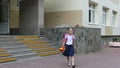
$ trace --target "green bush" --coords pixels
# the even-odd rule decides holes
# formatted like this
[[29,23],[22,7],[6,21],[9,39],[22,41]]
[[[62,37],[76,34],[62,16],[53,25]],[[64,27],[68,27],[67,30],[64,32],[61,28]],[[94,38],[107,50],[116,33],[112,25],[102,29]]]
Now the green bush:
[[113,41],[116,42],[120,42],[120,37],[118,38],[114,38]]

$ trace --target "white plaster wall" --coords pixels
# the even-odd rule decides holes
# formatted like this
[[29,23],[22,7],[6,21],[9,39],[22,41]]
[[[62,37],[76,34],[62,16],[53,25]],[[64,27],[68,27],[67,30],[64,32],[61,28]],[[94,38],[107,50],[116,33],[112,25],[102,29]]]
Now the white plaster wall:
[[[89,17],[88,13],[89,7],[89,0],[83,0],[83,23],[85,27],[97,28],[101,28],[102,32],[101,30],[101,35],[105,35],[105,26],[103,26],[102,21],[102,10],[103,6],[109,8],[108,17],[107,26],[112,26],[111,22],[112,23],[111,19],[112,21],[112,12],[113,10],[119,12],[119,5],[109,0],[91,0],[91,1],[96,3],[97,4],[97,8],[96,11],[97,9],[96,13],[97,11],[96,16],[96,24],[88,24],[89,22],[88,15]],[[118,27],[114,28],[113,30],[113,34],[120,34],[120,32],[116,32],[118,29],[120,25],[119,23]],[[119,20],[118,22],[120,22]]]

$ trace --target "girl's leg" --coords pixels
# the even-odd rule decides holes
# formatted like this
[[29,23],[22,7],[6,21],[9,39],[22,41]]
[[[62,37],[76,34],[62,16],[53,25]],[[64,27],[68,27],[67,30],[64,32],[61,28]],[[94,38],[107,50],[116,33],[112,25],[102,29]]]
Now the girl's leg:
[[71,58],[72,64],[72,68],[75,68],[74,57],[73,55]]
[[74,56],[71,57],[72,65],[75,65],[74,60]]
[[67,56],[67,64],[70,65],[70,58],[71,57]]

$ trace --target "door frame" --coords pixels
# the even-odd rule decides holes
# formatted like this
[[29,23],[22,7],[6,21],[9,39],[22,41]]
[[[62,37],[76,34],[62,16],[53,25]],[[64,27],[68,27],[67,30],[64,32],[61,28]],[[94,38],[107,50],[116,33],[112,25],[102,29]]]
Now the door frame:
[[7,15],[5,20],[7,20],[7,22],[5,23],[0,23],[0,25],[5,25],[7,29],[8,30],[4,32],[6,33],[2,33],[1,31],[0,35],[10,34],[10,0],[7,0],[9,1],[5,3],[7,4],[1,3],[0,4],[1,5],[7,5],[7,14],[9,15]]

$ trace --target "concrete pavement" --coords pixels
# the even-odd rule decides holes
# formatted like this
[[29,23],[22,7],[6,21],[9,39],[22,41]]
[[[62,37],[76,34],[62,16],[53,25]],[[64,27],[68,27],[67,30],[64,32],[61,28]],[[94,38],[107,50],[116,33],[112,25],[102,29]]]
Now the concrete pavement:
[[[120,68],[120,48],[113,48],[107,47],[105,48],[100,51],[95,53],[83,54],[76,54],[75,56],[75,60],[76,68]],[[59,54],[59,55],[50,56],[41,58],[39,58],[28,60],[16,61],[18,62],[10,63],[0,64],[0,68],[68,68],[66,65],[65,58],[64,56],[63,58],[63,56]],[[72,67],[68,67],[70,68]]]

